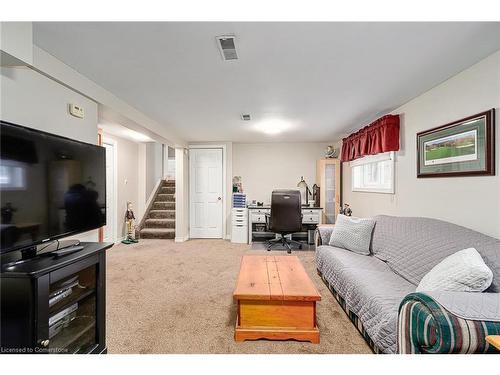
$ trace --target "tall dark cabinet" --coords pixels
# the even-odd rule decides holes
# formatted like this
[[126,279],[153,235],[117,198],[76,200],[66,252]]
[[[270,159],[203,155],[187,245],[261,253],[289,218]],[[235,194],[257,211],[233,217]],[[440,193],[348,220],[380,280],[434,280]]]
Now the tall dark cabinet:
[[1,291],[1,352],[6,353],[106,353],[105,332],[105,268],[106,250],[111,247],[112,243],[82,243],[84,249],[72,254],[59,257],[44,256],[35,258],[28,261],[16,264],[11,263],[21,254],[11,253],[2,256],[0,287]]

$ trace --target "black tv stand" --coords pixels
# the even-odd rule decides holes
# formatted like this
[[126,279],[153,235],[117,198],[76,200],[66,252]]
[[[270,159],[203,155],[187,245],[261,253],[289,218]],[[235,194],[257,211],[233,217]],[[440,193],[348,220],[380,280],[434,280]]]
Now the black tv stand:
[[[1,256],[1,312],[0,348],[2,353],[106,353],[105,333],[105,252],[114,244],[87,242],[57,251],[69,251],[62,256],[39,256],[23,260],[20,251],[6,254]],[[57,255],[52,252],[47,255]]]

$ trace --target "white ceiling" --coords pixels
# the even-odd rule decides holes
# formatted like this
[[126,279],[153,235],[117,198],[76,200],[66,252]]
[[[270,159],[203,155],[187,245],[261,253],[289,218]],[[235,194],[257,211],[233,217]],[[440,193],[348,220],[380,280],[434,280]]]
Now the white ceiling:
[[[298,141],[330,141],[397,107],[500,49],[500,23],[226,23],[222,22],[202,23],[66,23],[34,23],[34,39],[36,44],[160,123],[170,127],[185,141],[223,141],[246,142]],[[216,44],[215,35],[236,34],[239,61],[223,62]],[[280,134],[269,135],[255,130],[262,121],[270,118],[278,119],[291,126]],[[253,118],[249,123],[240,120],[240,113],[250,113]]]

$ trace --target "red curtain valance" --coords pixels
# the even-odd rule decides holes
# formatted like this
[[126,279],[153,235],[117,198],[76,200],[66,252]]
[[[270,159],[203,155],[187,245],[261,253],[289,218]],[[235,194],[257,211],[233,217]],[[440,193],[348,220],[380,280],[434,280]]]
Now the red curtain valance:
[[368,155],[374,155],[380,153],[399,150],[399,142],[400,122],[399,115],[387,115],[378,119],[367,126],[343,139],[341,155],[341,161],[350,161]]

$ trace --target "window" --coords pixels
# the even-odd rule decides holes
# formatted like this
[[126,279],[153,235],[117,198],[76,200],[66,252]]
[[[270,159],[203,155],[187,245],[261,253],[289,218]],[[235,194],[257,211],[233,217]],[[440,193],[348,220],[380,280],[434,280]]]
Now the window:
[[389,152],[376,155],[363,157],[350,162],[352,174],[352,191],[383,193],[394,194],[394,152]]

